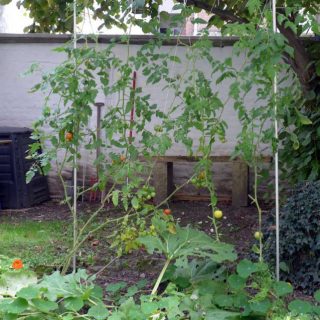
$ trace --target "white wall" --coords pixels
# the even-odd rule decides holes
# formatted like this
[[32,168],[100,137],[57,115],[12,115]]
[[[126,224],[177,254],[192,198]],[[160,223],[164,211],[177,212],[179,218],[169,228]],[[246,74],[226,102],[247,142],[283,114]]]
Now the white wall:
[[[44,99],[44,95],[40,93],[29,93],[29,91],[40,79],[40,74],[24,77],[22,75],[30,66],[33,63],[37,62],[46,70],[50,70],[63,61],[64,57],[61,53],[51,51],[59,45],[55,43],[0,43],[0,110],[1,114],[0,119],[0,126],[13,126],[30,127],[35,120],[41,115],[41,111]],[[224,144],[218,142],[214,149],[216,155],[230,155],[236,143],[236,137],[240,130],[240,126],[235,112],[230,101],[224,109],[223,118],[227,121],[229,127],[227,131],[227,142]],[[138,73],[137,86],[143,87],[143,92],[151,94],[151,99],[160,106],[165,111],[171,103],[172,95],[163,90],[163,84],[153,86],[145,84],[145,78]],[[182,64],[178,65],[172,65],[172,74],[183,74],[186,68],[185,47],[166,46],[161,49],[165,51],[170,50],[182,59]],[[218,59],[222,59],[231,55],[232,51],[232,46],[226,46],[222,47],[212,47],[212,55]],[[181,145],[175,144],[168,154],[171,155],[185,155],[185,148]],[[118,57],[126,58],[127,48],[122,45],[117,45],[114,50]],[[219,95],[225,101],[228,96],[228,84],[226,81],[223,86],[216,89],[220,91]],[[210,78],[210,71],[204,61],[199,60],[197,63],[198,68],[205,71]],[[105,97],[101,94],[98,100],[107,102],[107,104],[112,103],[116,97]],[[84,159],[88,164],[93,163],[94,155],[84,154]],[[249,106],[254,104],[255,98],[252,94],[246,99]],[[134,54],[140,46],[133,44],[130,48],[130,54]],[[50,179],[52,186],[56,183],[56,177],[53,172]],[[91,124],[94,129],[96,120],[93,116]],[[241,65],[241,59],[238,59],[237,65]],[[194,135],[195,141],[197,141],[196,135]],[[113,77],[118,76],[113,73]]]
[[164,0],[162,5],[160,5],[159,9],[160,13],[162,11],[166,11],[170,13],[173,13],[173,10],[172,9],[175,4],[173,0]]
[[[41,43],[43,44],[31,43],[25,44],[21,43],[0,44],[0,97],[1,95],[0,107],[2,114],[0,121],[0,125],[23,126],[31,126],[32,122],[40,116],[44,99],[44,95],[37,93],[29,93],[31,87],[40,81],[40,74],[36,74],[31,76],[23,76],[23,73],[29,68],[32,63],[39,63],[44,70],[48,70],[52,69],[64,59],[64,55],[51,51],[59,45],[50,43]],[[229,125],[227,133],[227,142],[224,144],[217,144],[216,152],[220,155],[230,154],[235,145],[235,138],[240,129],[235,112],[232,107],[230,100],[224,111],[223,117]],[[153,102],[159,104],[164,112],[168,108],[173,98],[171,94],[166,91],[163,91],[164,83],[155,85],[147,85],[143,76],[138,73],[137,80],[137,86],[143,87],[143,93],[150,94]],[[162,48],[166,52],[170,50],[182,58],[182,64],[172,64],[172,74],[183,74],[186,68],[186,61],[184,57],[185,48],[181,47],[173,47],[167,46]],[[214,47],[211,53],[218,59],[222,59],[231,55],[232,47],[227,45],[226,47]],[[124,45],[116,45],[115,52],[118,57],[125,58],[127,49]],[[227,100],[228,94],[228,82],[226,81],[220,89],[220,96],[222,100]],[[210,71],[204,61],[198,61],[197,67],[205,71],[210,78]],[[182,146],[176,146],[170,153],[173,155],[181,155],[185,152]],[[130,54],[135,54],[138,48],[137,44],[130,47]],[[254,95],[247,98],[247,104],[253,104],[255,99]],[[104,101],[105,97],[101,94],[99,100]],[[116,97],[108,97],[112,102]]]

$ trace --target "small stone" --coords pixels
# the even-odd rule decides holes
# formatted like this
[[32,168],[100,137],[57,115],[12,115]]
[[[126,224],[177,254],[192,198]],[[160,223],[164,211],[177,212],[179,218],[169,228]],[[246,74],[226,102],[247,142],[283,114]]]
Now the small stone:
[[94,247],[98,246],[100,242],[98,241],[100,240],[95,240],[91,242],[91,245]]
[[140,278],[143,278],[143,280],[146,276],[145,272],[144,274],[143,272],[141,275],[140,273]]

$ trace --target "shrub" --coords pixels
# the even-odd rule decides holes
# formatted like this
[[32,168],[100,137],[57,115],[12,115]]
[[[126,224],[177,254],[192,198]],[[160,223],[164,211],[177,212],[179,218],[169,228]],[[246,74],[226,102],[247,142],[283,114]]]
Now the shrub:
[[[319,274],[320,266],[320,181],[301,184],[294,189],[291,196],[287,200],[285,204],[280,210],[280,258],[286,267],[281,274],[282,279],[286,281],[290,281],[295,287],[301,289],[306,293],[310,294],[320,287],[320,278]],[[271,226],[275,224],[273,216],[269,221],[264,233],[265,237],[265,256],[267,260],[273,263],[275,256],[275,230]]]

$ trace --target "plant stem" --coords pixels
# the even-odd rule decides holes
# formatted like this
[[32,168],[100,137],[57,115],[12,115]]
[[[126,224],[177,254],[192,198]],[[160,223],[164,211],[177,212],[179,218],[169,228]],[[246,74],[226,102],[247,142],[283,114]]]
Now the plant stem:
[[258,211],[258,219],[259,227],[258,225],[260,235],[259,240],[259,261],[262,262],[263,260],[263,253],[262,234],[262,212],[258,199],[258,193],[257,195],[258,189],[258,178],[257,165],[255,162],[254,167],[254,200],[256,207]]
[[169,259],[168,257],[162,269],[154,286],[152,290],[151,295],[152,296],[156,294],[159,286],[166,271],[171,261],[170,257]]
[[213,216],[213,220],[212,220],[215,231],[216,239],[217,242],[220,242],[219,236],[219,232],[218,227],[216,221],[216,220]]

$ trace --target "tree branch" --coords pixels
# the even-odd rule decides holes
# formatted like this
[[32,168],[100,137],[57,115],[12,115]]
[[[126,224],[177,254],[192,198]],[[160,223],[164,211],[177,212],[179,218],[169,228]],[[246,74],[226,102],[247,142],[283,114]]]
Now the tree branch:
[[[235,15],[232,11],[220,9],[212,5],[200,0],[187,0],[185,5],[191,5],[216,15],[227,22],[236,23],[236,22],[241,23],[246,23],[249,22],[245,19]],[[183,2],[183,0],[178,0],[178,2]]]
[[290,64],[297,75],[304,91],[309,91],[315,89],[313,81],[312,81],[315,73],[314,66],[312,62],[309,57],[308,53],[301,41],[296,35],[291,28],[286,27],[282,24],[277,23],[277,26],[282,35],[288,40],[288,44],[294,49],[294,57],[290,59]]
[[[314,66],[312,62],[306,49],[301,41],[291,29],[281,24],[278,23],[277,26],[279,30],[284,36],[288,40],[288,44],[294,49],[294,58],[289,57],[285,52],[284,57],[286,61],[290,64],[292,68],[298,77],[304,92],[307,92],[311,90],[315,90],[320,92],[319,77],[315,77],[315,71]],[[191,5],[204,10],[218,16],[223,20],[227,22],[234,23],[247,23],[250,22],[246,19],[238,16],[233,12],[229,10],[225,10],[215,7],[203,0],[187,0],[186,4]],[[178,0],[178,2],[183,2],[183,0]],[[280,9],[279,13],[283,13],[281,9]]]

